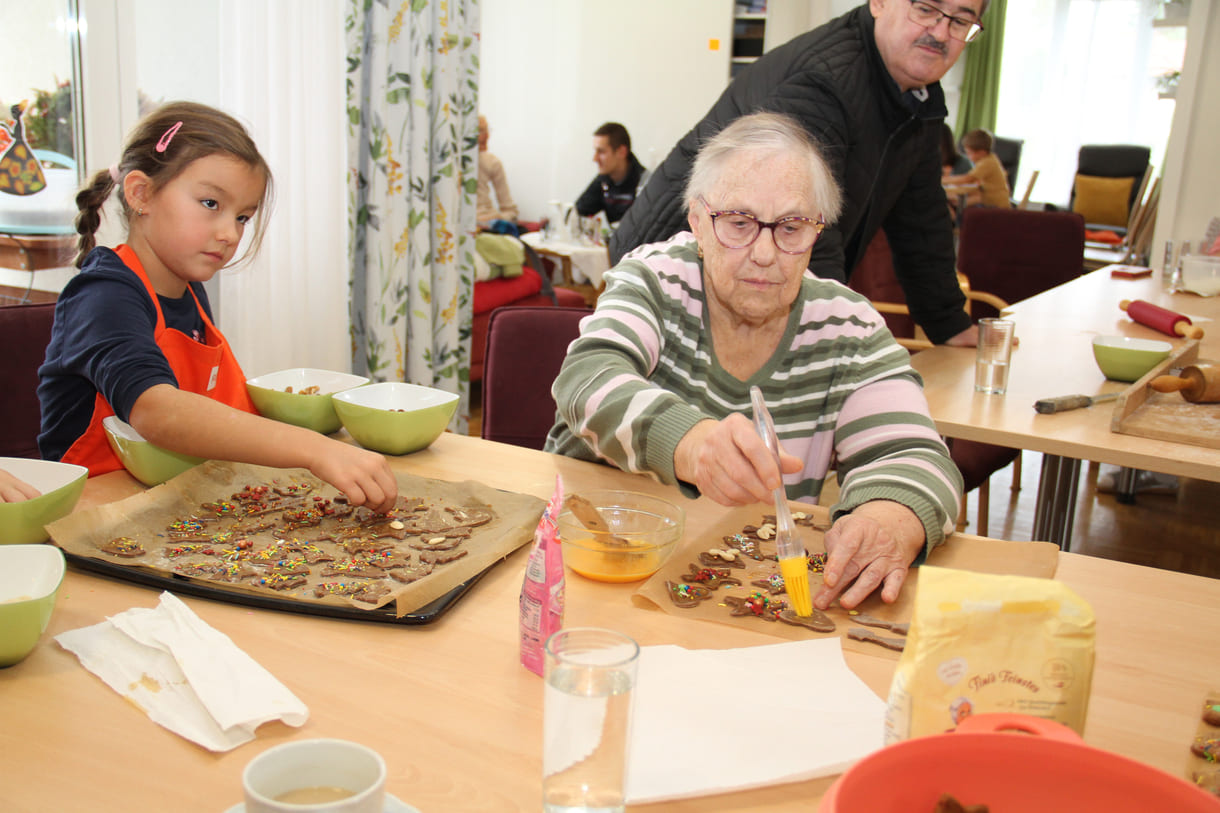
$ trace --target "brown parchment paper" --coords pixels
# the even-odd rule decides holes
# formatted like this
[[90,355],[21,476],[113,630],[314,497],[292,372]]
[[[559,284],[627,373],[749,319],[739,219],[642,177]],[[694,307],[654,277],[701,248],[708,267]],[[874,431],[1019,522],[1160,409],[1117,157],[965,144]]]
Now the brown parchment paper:
[[[749,583],[779,572],[775,560],[759,562],[746,558],[747,568],[731,570],[732,575],[742,580],[742,587],[726,586],[714,591],[712,597],[691,608],[679,608],[669,598],[666,581],[682,582],[682,575],[690,573],[690,566],[698,563],[698,554],[713,548],[725,549],[724,538],[739,533],[745,525],[762,525],[767,512],[756,506],[741,508],[731,513],[704,538],[687,540],[662,568],[638,589],[631,599],[636,606],[659,609],[673,615],[743,627],[791,640],[837,636],[843,638],[843,648],[897,658],[900,653],[875,645],[846,638],[848,627],[861,627],[847,611],[834,604],[825,612],[837,625],[833,633],[817,633],[807,628],[751,616],[733,616],[724,602],[724,596],[746,596],[753,592],[767,590]],[[930,554],[927,564],[985,573],[1053,577],[1057,568],[1059,548],[1050,542],[1018,542],[952,536]],[[855,611],[888,621],[910,623],[920,569],[914,567],[909,572],[898,600],[893,604],[884,604],[878,590],[858,606]],[[798,524],[795,531],[809,553],[825,553],[823,530]],[[822,574],[810,571],[811,591],[816,594],[822,583]],[[871,631],[885,637],[902,637],[888,630],[877,628]],[[774,555],[774,547],[763,543],[764,554]],[[793,511],[809,511],[809,507],[793,504]]]
[[[161,551],[172,542],[164,537],[169,523],[197,514],[201,503],[227,498],[247,485],[306,482],[315,486],[310,496],[335,497],[338,492],[303,469],[281,469],[210,460],[166,482],[127,499],[76,512],[48,526],[52,542],[69,553],[160,575],[187,578],[222,592],[250,593],[309,604],[333,604],[368,610],[394,603],[397,617],[418,610],[530,541],[546,502],[533,496],[501,491],[473,481],[449,482],[396,472],[401,497],[419,497],[448,506],[490,507],[496,517],[488,524],[475,528],[462,545],[469,553],[454,562],[436,566],[431,574],[406,585],[387,578],[383,581],[393,589],[374,605],[331,594],[317,599],[312,592],[315,584],[340,578],[321,576],[321,565],[314,566],[306,584],[282,591],[250,585],[187,577],[174,573],[171,560]],[[127,559],[102,552],[98,546],[121,535],[140,541],[148,552],[142,557]],[[269,532],[250,537],[260,547],[272,542]]]

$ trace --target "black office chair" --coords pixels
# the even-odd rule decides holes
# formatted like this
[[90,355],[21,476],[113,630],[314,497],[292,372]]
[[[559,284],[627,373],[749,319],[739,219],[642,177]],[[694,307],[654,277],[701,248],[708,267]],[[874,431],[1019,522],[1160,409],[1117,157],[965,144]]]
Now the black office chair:
[[[1150,149],[1144,146],[1132,145],[1084,145],[1079,149],[1077,176],[1114,179],[1131,179],[1130,189],[1125,207],[1125,214],[1118,223],[1102,223],[1097,225],[1125,234],[1128,221],[1142,191],[1144,179],[1150,169]],[[1075,183],[1070,196],[1069,209],[1077,212]],[[1090,222],[1089,227],[1096,225]]]
[[995,136],[993,142],[993,152],[1005,170],[1010,192],[1015,196],[1016,182],[1024,140],[1020,139],[1014,139]]

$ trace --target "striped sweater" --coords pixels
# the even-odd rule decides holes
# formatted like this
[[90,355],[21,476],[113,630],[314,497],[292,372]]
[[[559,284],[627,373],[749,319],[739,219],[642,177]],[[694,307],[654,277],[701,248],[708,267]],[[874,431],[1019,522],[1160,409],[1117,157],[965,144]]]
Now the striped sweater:
[[[552,389],[559,411],[545,447],[548,451],[588,460],[607,461],[626,471],[646,473],[665,483],[676,484],[673,455],[678,442],[698,421],[751,411],[749,387],[759,385],[771,412],[782,447],[805,462],[802,472],[784,476],[789,498],[816,502],[832,464],[837,469],[842,499],[831,510],[835,519],[868,500],[892,500],[907,506],[921,519],[930,551],[955,527],[963,481],[930,417],[917,372],[867,300],[837,282],[805,276],[775,355],[750,380],[740,381],[720,367],[709,335],[701,266],[693,236],[686,231],[663,243],[641,246],[606,275],[606,289],[570,349]],[[678,483],[690,496],[698,496],[689,484]]]

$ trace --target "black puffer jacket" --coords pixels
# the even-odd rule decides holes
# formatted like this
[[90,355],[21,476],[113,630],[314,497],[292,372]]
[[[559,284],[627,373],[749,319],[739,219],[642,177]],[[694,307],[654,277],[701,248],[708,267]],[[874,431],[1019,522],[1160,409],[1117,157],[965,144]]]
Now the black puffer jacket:
[[866,4],[770,52],[740,74],[706,115],[676,146],[656,170],[612,237],[610,251],[613,262],[638,245],[663,240],[687,227],[683,193],[688,173],[700,144],[740,116],[759,111],[781,112],[796,117],[819,142],[844,192],[844,208],[838,222],[826,231],[815,247],[809,267],[817,276],[845,281],[879,228],[884,228],[894,254],[894,267],[914,317],[933,342],[942,342],[970,326],[963,295],[955,277],[952,226],[940,180],[939,135],[946,111],[940,83],[928,86],[926,100],[919,102],[912,93],[902,94],[886,70],[875,44],[873,19]]

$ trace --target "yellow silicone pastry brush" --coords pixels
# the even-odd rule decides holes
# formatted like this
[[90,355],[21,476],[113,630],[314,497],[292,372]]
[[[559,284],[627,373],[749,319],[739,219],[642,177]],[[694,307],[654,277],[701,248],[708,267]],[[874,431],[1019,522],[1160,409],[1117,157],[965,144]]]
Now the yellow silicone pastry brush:
[[[797,540],[785,490],[782,484],[774,490],[776,521],[776,552],[781,574],[793,610],[799,617],[812,615],[813,608],[808,573],[808,560],[803,546]],[[757,431],[772,454],[779,469],[780,464],[778,439],[771,416],[766,406],[760,389],[756,386],[750,388],[754,423]]]

